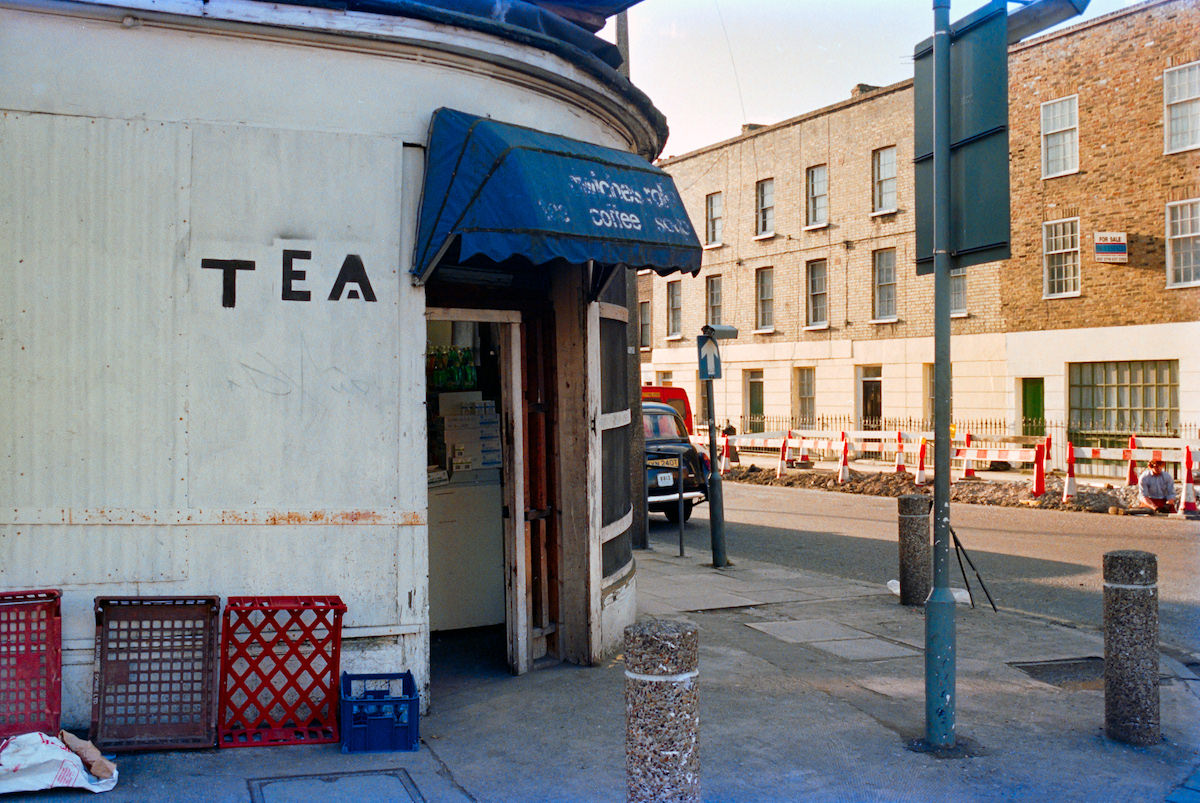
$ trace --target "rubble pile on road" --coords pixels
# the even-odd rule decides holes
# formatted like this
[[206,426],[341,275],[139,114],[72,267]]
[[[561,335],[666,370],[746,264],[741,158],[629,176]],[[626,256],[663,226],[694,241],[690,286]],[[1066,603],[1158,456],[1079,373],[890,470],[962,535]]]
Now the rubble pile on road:
[[[1124,511],[1136,505],[1136,487],[1108,485],[1097,487],[1080,483],[1075,498],[1065,504],[1062,500],[1064,479],[1056,473],[1046,478],[1046,491],[1039,499],[1030,495],[1031,480],[999,481],[976,478],[955,480],[951,486],[951,501],[976,504],[1107,513]],[[731,481],[765,485],[804,488],[870,495],[897,497],[908,494],[932,494],[932,485],[917,486],[912,473],[876,472],[861,472],[851,469],[848,482],[838,484],[835,470],[817,469],[787,472],[777,479],[774,471],[750,465],[735,467],[726,477]]]

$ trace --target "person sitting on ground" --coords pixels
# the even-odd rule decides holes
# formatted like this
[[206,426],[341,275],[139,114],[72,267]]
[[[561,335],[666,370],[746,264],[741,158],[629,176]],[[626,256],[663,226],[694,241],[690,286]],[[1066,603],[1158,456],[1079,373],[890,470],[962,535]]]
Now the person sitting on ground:
[[1173,513],[1176,508],[1174,483],[1172,477],[1164,471],[1165,462],[1160,459],[1151,459],[1146,470],[1141,473],[1139,480],[1139,504],[1143,507],[1149,508],[1158,512]]
[[[730,463],[740,463],[740,459],[736,445],[732,443],[728,443],[728,458]],[[721,434],[725,436],[737,436],[737,428],[727,419],[721,430]]]

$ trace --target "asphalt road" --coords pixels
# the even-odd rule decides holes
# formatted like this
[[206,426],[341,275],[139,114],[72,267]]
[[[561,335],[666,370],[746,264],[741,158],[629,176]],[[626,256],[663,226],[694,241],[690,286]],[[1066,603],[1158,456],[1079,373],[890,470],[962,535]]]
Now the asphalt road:
[[[1158,555],[1160,602],[1160,640],[1164,648],[1187,662],[1200,661],[1200,523],[1161,517],[1135,517],[957,504],[951,506],[951,524],[978,569],[998,606],[1098,629],[1102,628],[1102,554],[1115,549],[1141,549]],[[725,482],[724,488],[727,555],[735,564],[739,556],[881,584],[898,577],[897,517],[895,499]],[[700,505],[685,529],[685,549],[709,549],[708,505]],[[679,530],[660,515],[651,514],[649,538],[656,549],[675,549]],[[951,557],[951,586],[963,587],[957,562]],[[987,605],[968,566],[968,574],[978,604]]]

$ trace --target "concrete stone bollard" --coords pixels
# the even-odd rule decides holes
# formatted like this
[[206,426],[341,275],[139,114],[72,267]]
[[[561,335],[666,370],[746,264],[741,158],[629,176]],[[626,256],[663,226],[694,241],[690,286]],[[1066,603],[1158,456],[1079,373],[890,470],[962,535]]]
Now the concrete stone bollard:
[[698,740],[699,714],[698,684],[698,630],[696,626],[678,621],[648,620],[627,627],[624,632],[625,664],[627,800],[631,803],[666,801],[674,803],[698,803],[700,799]]
[[1119,550],[1103,554],[1104,673],[1105,687],[1105,733],[1108,738],[1133,745],[1146,746],[1161,742],[1159,676],[1157,563],[1155,554],[1134,550]]
[[897,500],[898,510],[899,566],[900,600],[902,605],[924,605],[931,589],[932,562],[930,539],[930,513],[933,501],[930,496],[914,494],[901,496]]

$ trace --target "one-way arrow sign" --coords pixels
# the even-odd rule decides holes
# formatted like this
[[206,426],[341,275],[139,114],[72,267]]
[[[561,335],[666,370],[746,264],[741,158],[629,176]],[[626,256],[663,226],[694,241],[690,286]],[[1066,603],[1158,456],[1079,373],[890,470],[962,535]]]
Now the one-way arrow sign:
[[699,377],[700,381],[709,380],[721,379],[721,364],[718,346],[712,337],[701,335],[697,337],[699,365]]

